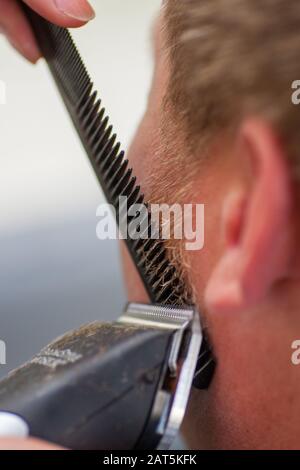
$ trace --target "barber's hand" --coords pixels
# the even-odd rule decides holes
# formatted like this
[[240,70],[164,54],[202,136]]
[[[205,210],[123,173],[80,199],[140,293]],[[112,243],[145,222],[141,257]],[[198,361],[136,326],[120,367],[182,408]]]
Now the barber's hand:
[[0,451],[3,450],[63,450],[63,449],[53,444],[49,444],[40,440],[30,439],[18,439],[8,438],[6,439],[0,439]]
[[[15,48],[25,57],[29,60],[34,63],[41,57],[41,54],[35,40],[29,25],[20,7],[18,0],[0,0],[0,32],[4,34]],[[90,5],[87,0],[24,0],[25,3],[42,16],[54,23],[60,26],[67,27],[78,27],[83,25],[94,18],[95,14],[93,9]]]

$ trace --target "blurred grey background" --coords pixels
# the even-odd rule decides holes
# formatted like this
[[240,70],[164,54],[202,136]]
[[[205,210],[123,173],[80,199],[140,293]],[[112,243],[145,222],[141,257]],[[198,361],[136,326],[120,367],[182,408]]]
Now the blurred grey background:
[[[6,83],[6,104],[0,106],[0,339],[7,343],[7,366],[0,365],[0,377],[28,359],[49,341],[68,330],[95,319],[113,319],[119,315],[125,303],[125,295],[121,277],[117,242],[96,240],[96,208],[104,199],[43,60],[34,68],[15,53],[2,36],[0,42],[0,55],[1,61],[0,80]],[[73,34],[91,75],[123,145],[126,149],[145,107],[152,71],[151,26],[160,5],[160,0],[141,1],[136,0],[102,0],[94,3],[98,19]]]

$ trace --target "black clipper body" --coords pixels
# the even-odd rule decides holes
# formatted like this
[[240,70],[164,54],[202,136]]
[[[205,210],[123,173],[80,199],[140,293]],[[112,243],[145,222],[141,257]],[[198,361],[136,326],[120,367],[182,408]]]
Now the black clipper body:
[[[208,343],[202,336],[198,314],[191,305],[192,301],[175,267],[170,264],[163,240],[147,238],[132,240],[126,237],[127,246],[153,305],[147,306],[132,303],[117,323],[105,325],[96,323],[64,336],[46,348],[30,362],[14,372],[0,384],[0,436],[25,436],[29,434],[74,449],[144,449],[167,448],[178,430],[183,417],[192,384],[201,389],[208,387],[214,372],[214,360]],[[147,205],[114,134],[84,66],[68,31],[44,20],[21,2],[68,111],[107,199],[117,210],[120,196],[128,198],[128,204]],[[153,229],[151,219],[147,229],[151,234]],[[126,213],[128,224],[135,218]]]
[[0,383],[0,436],[25,437],[29,435],[52,442],[71,449],[90,450],[168,449],[178,431],[185,412],[202,339],[198,313],[192,309],[177,309],[137,304],[130,304],[117,323],[109,324],[96,322],[69,333],[52,343],[29,362],[12,373]]

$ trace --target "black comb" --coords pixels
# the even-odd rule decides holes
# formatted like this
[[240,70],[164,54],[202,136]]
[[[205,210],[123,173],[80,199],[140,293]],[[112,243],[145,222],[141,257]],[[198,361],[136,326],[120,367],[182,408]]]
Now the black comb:
[[[127,197],[128,206],[135,204],[144,205],[147,209],[147,234],[150,235],[154,229],[151,221],[150,212],[131,169],[126,159],[103,107],[97,98],[97,94],[93,89],[93,85],[70,34],[67,29],[54,25],[41,17],[23,4],[24,10],[31,24],[41,50],[47,62],[63,100],[70,115],[108,202],[115,207],[116,213],[120,213],[119,202],[119,196]],[[175,267],[170,263],[163,240],[150,238],[133,240],[126,236],[125,241],[152,303],[179,306],[189,305],[193,303],[183,281],[179,276]],[[198,388],[207,388],[213,373],[214,364],[208,343],[204,340],[201,351],[199,365],[194,385]],[[125,213],[128,225],[135,219]]]

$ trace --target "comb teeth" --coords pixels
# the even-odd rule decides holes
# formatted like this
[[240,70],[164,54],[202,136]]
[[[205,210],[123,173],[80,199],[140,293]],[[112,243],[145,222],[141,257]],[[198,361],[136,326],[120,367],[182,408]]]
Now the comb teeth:
[[[42,51],[46,59],[69,112],[107,199],[118,212],[120,196],[126,196],[128,207],[134,204],[142,204],[147,210],[147,217],[140,222],[140,236],[159,232],[159,228],[153,227],[148,209],[140,190],[136,183],[136,179],[124,156],[105,111],[97,97],[97,93],[93,89],[93,85],[71,37],[67,30],[54,25],[43,19],[25,7],[28,16],[32,24]],[[175,269],[170,265],[164,243],[161,239],[144,239],[132,240],[128,238],[126,242],[130,252],[150,297],[153,303],[180,305],[191,303],[189,299],[184,297],[184,286]],[[119,224],[126,222],[129,224],[138,217],[121,212]]]
[[[120,196],[127,196],[128,207],[132,204],[142,204],[147,209],[146,204],[126,159],[114,134],[100,100],[97,101],[97,93],[93,91],[93,85],[72,39],[68,31],[52,24],[40,17],[22,2],[22,6],[33,28],[40,47],[47,62],[95,172],[108,201],[118,210]],[[143,281],[152,303],[180,306],[192,304],[190,293],[186,293],[185,287],[174,266],[170,264],[163,240],[156,238],[134,240],[127,238],[126,242],[130,253]],[[197,388],[206,389],[209,385],[214,373],[215,363],[209,344],[204,336],[201,352],[193,385]],[[151,221],[150,214],[147,223],[142,235],[159,234],[160,227],[154,227]],[[135,217],[129,216],[128,211],[117,221],[130,223]]]

